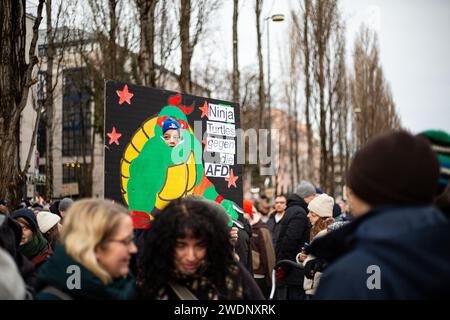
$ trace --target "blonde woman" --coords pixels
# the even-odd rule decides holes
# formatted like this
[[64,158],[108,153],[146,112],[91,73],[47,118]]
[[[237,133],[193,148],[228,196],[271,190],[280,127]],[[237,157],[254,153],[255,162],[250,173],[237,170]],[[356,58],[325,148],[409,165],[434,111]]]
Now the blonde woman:
[[[312,241],[316,238],[325,235],[327,232],[327,227],[335,221],[332,217],[334,203],[334,199],[326,194],[320,194],[309,203],[308,208],[309,211],[308,216],[312,226],[310,233],[310,241]],[[310,279],[305,276],[303,284],[307,299],[310,299],[315,292],[319,282],[321,273],[316,271],[312,279]],[[307,255],[303,249],[302,252],[297,255],[297,262],[301,263],[305,266],[310,261],[315,258],[311,255]]]
[[74,203],[67,212],[64,221],[64,227],[60,237],[60,244],[56,244],[54,254],[42,268],[38,274],[37,285],[37,300],[44,300],[115,299],[129,299],[134,298],[135,290],[135,279],[130,275],[129,266],[131,256],[137,252],[133,236],[133,226],[131,218],[125,208],[109,201],[94,199],[86,199]]

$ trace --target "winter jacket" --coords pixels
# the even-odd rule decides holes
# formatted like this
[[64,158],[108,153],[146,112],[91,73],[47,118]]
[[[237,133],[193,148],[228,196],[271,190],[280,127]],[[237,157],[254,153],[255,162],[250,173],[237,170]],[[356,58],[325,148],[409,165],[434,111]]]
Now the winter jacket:
[[276,218],[276,212],[272,213],[274,214],[271,214],[267,222],[267,224],[268,228],[271,233],[271,235],[273,243],[273,247],[276,248],[277,242],[279,235],[281,224],[281,222],[284,217],[277,222],[276,221],[275,216]]
[[246,268],[251,275],[253,272],[252,259],[251,246],[250,242],[252,232],[249,222],[245,219],[241,213],[239,213],[239,218],[240,226],[238,226],[238,241],[236,247],[236,252],[239,256],[239,260]]
[[316,256],[326,260],[330,263],[322,275],[318,289],[315,296],[316,299],[417,299],[450,297],[450,223],[438,208],[430,207],[401,207],[380,208],[369,213],[313,242],[308,250]]
[[[305,291],[305,294],[310,295],[314,295],[319,283],[322,272],[315,272],[313,278],[311,279],[309,278],[305,275],[303,282],[303,286]],[[302,263],[305,268],[309,262],[317,258],[310,254],[308,254],[306,259],[302,262],[298,261],[299,255],[297,255],[297,262]],[[319,238],[327,234],[327,229],[325,229],[316,234],[312,241],[314,241]]]
[[307,205],[305,201],[294,193],[287,201],[287,208],[282,220],[281,221],[280,231],[275,250],[276,254],[276,260],[278,261],[286,259],[295,261],[296,256],[303,246],[305,242],[309,242],[310,223],[307,217]]
[[275,264],[275,254],[270,233],[267,225],[260,220],[252,226],[252,233],[251,244],[253,263],[253,273],[255,277],[260,276],[264,276],[267,285],[270,286],[271,284],[271,276],[272,270]]
[[[62,245],[58,244],[55,247],[55,252],[51,258],[42,266],[38,273],[36,289],[36,300],[62,300],[61,295],[48,292],[46,288],[51,287],[63,292],[63,294],[70,296],[66,300],[70,299],[75,300],[95,300],[99,299],[114,300],[122,300],[133,299],[135,296],[135,281],[133,276],[129,275],[125,278],[118,279],[107,285],[103,284],[99,278],[81,264],[68,255]],[[76,280],[72,281],[68,278],[76,275],[77,270],[74,266],[79,268],[80,284],[80,289],[76,288],[69,289],[67,283],[71,283],[76,284]]]

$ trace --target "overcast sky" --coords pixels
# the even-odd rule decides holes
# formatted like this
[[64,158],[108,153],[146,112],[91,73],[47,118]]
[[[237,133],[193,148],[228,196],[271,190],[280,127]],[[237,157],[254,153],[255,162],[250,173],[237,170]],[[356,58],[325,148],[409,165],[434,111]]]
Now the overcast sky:
[[[446,0],[341,0],[340,5],[347,27],[347,48],[351,58],[351,53],[355,36],[363,21],[379,32],[381,62],[386,78],[390,84],[395,102],[404,127],[416,132],[431,128],[439,128],[450,132],[450,1]],[[241,68],[257,65],[255,20],[254,11],[254,0],[241,0],[239,15],[239,62]],[[272,80],[276,82],[276,75],[280,68],[279,53],[280,48],[287,47],[288,22],[279,23],[271,22],[270,30],[271,48],[271,64]],[[223,52],[217,55],[224,58],[231,55],[231,33],[232,1],[226,1],[219,16],[220,26],[217,30]],[[275,13],[284,13],[287,17],[290,7],[298,2],[291,0],[266,0],[262,16],[269,16]],[[266,34],[263,35],[264,55],[266,54]],[[227,57],[228,68],[231,69],[232,60]]]
[[[394,99],[404,127],[416,132],[431,128],[443,129],[450,132],[450,0],[340,0],[340,8],[347,27],[347,47],[349,62],[351,62],[353,42],[362,22],[364,22],[377,31],[379,35],[381,62],[386,79],[390,83]],[[218,66],[232,70],[232,55],[231,41],[233,0],[224,0],[219,13],[208,17],[212,27],[206,41],[195,48],[193,63],[205,63],[205,57],[210,61],[215,61]],[[240,69],[257,68],[255,18],[254,11],[254,0],[240,0],[238,31],[239,41],[239,57]],[[277,77],[280,73],[280,56],[282,51],[288,48],[288,22],[270,22],[272,84],[276,88]],[[290,7],[298,5],[298,0],[264,0],[263,18],[276,13],[284,13],[288,21]],[[266,30],[263,34],[263,55],[266,60]],[[32,4],[37,0],[27,0],[27,5]],[[88,0],[78,0],[82,3]]]

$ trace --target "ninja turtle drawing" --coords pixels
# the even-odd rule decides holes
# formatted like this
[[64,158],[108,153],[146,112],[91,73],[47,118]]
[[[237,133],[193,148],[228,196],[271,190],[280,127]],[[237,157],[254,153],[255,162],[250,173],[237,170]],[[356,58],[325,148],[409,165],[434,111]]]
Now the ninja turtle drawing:
[[189,125],[186,115],[193,111],[193,106],[187,107],[180,105],[181,99],[180,94],[169,98],[169,104],[163,108],[157,116],[146,121],[135,133],[125,150],[121,163],[121,184],[123,197],[132,213],[135,229],[146,228],[153,216],[160,212],[170,201],[190,194],[199,195],[219,203],[226,211],[230,218],[230,225],[238,219],[237,207],[234,202],[226,199],[219,195],[211,181],[205,176],[202,161],[202,145],[195,137],[192,129]]

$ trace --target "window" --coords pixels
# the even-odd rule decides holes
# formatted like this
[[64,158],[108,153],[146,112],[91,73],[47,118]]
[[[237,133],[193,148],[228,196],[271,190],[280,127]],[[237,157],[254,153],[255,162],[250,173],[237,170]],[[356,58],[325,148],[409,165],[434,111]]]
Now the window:
[[44,71],[39,71],[37,75],[38,80],[37,89],[37,97],[38,103],[41,107],[45,99],[46,81],[46,72]]
[[63,166],[63,184],[70,183],[75,183],[80,181],[81,171],[82,167],[81,169],[82,164],[76,163],[64,163]]
[[63,117],[62,150],[63,156],[79,156],[83,154],[90,155],[91,137],[91,123],[92,119],[90,107],[90,95],[88,90],[90,85],[85,72],[82,68],[64,70],[63,97]]
[[40,44],[42,45],[38,45],[38,55],[39,57],[43,57],[47,56],[48,47],[47,44]]

